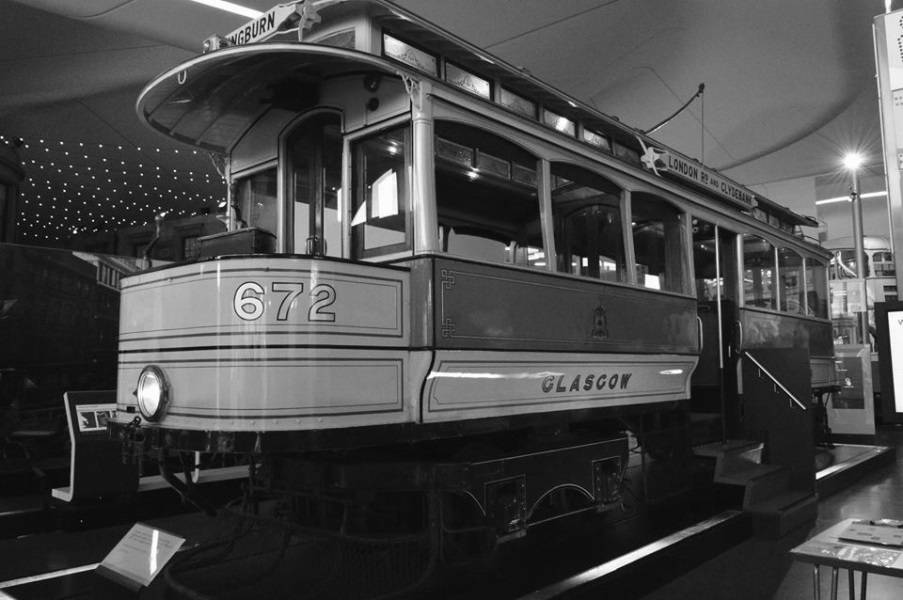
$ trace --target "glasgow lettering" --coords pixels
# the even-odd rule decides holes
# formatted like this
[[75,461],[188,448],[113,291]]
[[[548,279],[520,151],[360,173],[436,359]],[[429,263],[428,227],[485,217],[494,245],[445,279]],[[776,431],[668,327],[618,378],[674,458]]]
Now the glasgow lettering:
[[614,390],[618,389],[623,390],[627,389],[633,373],[632,372],[609,374],[605,373],[595,374],[578,374],[572,377],[564,375],[549,375],[542,380],[541,389],[545,394],[554,393],[559,394],[563,393]]

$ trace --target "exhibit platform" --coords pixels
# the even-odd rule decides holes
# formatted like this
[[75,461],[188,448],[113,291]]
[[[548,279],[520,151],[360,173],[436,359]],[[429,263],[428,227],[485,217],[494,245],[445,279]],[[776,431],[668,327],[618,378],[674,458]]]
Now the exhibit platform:
[[[896,453],[903,444],[903,429],[891,428],[878,431],[875,445],[836,444],[833,448],[819,449],[820,467],[817,477],[819,496],[819,518],[813,530],[794,532],[785,539],[770,541],[753,539],[749,518],[737,510],[724,510],[705,515],[696,508],[677,509],[642,523],[628,523],[606,540],[607,551],[596,552],[593,560],[576,561],[555,545],[565,543],[540,534],[528,543],[533,552],[511,557],[497,557],[487,566],[464,577],[455,576],[398,597],[407,598],[460,598],[487,593],[496,598],[522,598],[527,599],[595,597],[602,592],[643,599],[698,597],[706,585],[726,586],[704,581],[706,571],[735,554],[752,553],[760,565],[742,569],[737,565],[717,568],[721,580],[750,579],[746,586],[760,594],[765,583],[775,588],[764,595],[749,595],[736,582],[731,596],[714,594],[705,597],[758,598],[792,598],[791,592],[811,594],[812,572],[792,568],[787,550],[836,515],[865,510],[863,516],[898,517],[895,501],[903,489],[903,477],[895,467]],[[162,576],[138,592],[113,584],[95,570],[137,520],[185,539],[184,549],[191,549],[209,535],[210,517],[193,511],[156,517],[137,508],[135,513],[121,513],[119,522],[95,528],[46,531],[0,540],[0,598],[60,600],[99,598],[173,598]],[[881,580],[879,576],[870,581],[870,597],[880,599]],[[870,501],[861,504],[852,499],[866,492]],[[177,495],[171,490],[160,489],[153,493]],[[749,569],[766,569],[758,578]],[[678,527],[668,531],[669,523]]]

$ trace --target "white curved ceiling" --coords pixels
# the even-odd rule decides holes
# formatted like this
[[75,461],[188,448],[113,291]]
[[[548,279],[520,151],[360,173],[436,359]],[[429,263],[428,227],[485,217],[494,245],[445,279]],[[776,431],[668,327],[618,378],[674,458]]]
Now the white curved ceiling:
[[[880,138],[871,21],[886,8],[879,0],[499,0],[398,0],[399,4],[626,123],[645,130],[672,114],[705,84],[705,95],[653,136],[748,186],[835,172],[839,154],[854,146],[865,150],[872,163],[880,163]],[[133,104],[142,85],[159,72],[198,53],[205,37],[237,28],[246,18],[182,0],[0,0],[0,136],[168,148],[175,146],[138,125]],[[274,3],[268,0],[245,0],[244,5],[264,11]],[[165,168],[174,157],[165,153],[152,158]],[[198,157],[197,168],[211,168]],[[174,164],[185,165],[184,153]]]

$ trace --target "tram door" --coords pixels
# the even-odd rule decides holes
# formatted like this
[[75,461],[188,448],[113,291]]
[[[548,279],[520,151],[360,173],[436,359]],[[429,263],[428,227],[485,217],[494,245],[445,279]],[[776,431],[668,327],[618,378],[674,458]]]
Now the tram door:
[[301,254],[340,256],[341,252],[341,223],[338,208],[338,199],[341,189],[342,141],[339,116],[329,113],[322,113],[307,120],[293,132],[288,142],[290,172],[288,189],[290,194],[293,218],[293,252]]
[[737,299],[738,278],[736,248],[736,234],[701,219],[693,219],[693,248],[698,316],[702,326],[703,345],[698,366],[693,375],[691,409],[695,416],[694,443],[712,442],[724,438],[736,423],[737,389],[735,358],[731,351],[732,337],[735,333],[734,323],[738,320]]

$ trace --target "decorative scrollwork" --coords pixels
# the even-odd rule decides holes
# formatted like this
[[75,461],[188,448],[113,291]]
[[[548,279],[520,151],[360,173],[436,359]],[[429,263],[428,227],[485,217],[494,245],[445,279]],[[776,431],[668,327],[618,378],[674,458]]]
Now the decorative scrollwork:
[[441,332],[441,337],[446,338],[452,337],[456,330],[456,326],[453,322],[450,317],[444,317],[442,321]]
[[420,81],[402,73],[400,75],[405,86],[406,91],[410,98],[415,109],[420,110],[421,106]]

